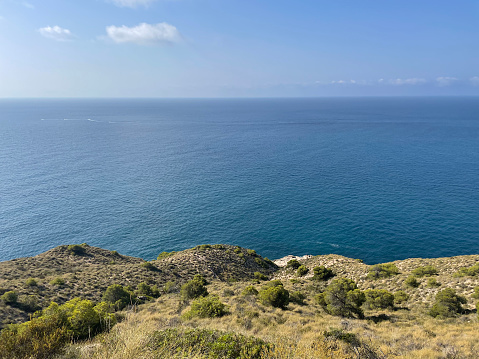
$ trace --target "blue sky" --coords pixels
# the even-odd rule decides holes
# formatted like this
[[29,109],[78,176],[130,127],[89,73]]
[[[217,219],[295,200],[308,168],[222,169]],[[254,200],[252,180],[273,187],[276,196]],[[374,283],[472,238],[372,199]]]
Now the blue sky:
[[479,1],[405,0],[398,1],[326,0],[105,0],[0,0],[0,97],[257,97],[290,96],[467,95],[479,95]]

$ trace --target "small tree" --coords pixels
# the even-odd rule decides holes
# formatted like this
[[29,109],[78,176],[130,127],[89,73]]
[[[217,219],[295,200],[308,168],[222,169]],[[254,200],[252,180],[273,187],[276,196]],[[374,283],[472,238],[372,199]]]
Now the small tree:
[[326,281],[335,276],[335,275],[332,270],[323,266],[313,267],[313,272],[314,274],[312,280]]
[[114,284],[108,287],[103,296],[103,301],[113,304],[116,308],[116,309],[120,310],[124,308],[131,303],[131,294],[120,285]]
[[220,317],[227,314],[227,309],[226,305],[221,302],[217,296],[212,295],[207,297],[201,297],[196,299],[192,302],[190,311],[185,314],[185,318],[189,319],[193,317],[205,318],[209,318]]
[[309,272],[309,269],[304,265],[300,265],[302,266],[298,267],[297,271],[297,275],[300,277],[304,276],[305,275]]
[[395,304],[401,304],[405,302],[409,299],[409,295],[405,292],[401,290],[394,293],[394,300]]
[[436,317],[440,316],[443,317],[451,317],[455,316],[459,313],[463,312],[462,304],[468,303],[465,297],[456,294],[455,289],[447,288],[437,293],[434,304],[429,313],[431,316]]
[[295,270],[299,268],[301,265],[301,264],[298,260],[294,259],[293,259],[289,261],[288,260],[286,267],[287,268],[291,268]]
[[418,267],[412,271],[412,274],[418,277],[429,276],[437,275],[438,273],[437,269],[435,267],[429,265],[427,266]]
[[397,266],[392,263],[387,263],[389,264],[381,264],[373,265],[370,269],[367,278],[373,280],[383,278],[387,278],[393,275],[395,275],[399,273]]
[[258,291],[254,286],[250,285],[250,286],[245,287],[243,291],[242,290],[242,295],[245,296],[256,296],[258,295]]
[[340,278],[339,279],[333,280],[324,292],[317,296],[317,300],[320,305],[322,305],[329,314],[346,317],[350,317],[355,315],[359,317],[363,317],[363,313],[360,307],[365,302],[365,296],[363,292],[358,289],[356,283],[350,279]]
[[379,309],[394,308],[394,295],[388,291],[383,289],[369,289],[364,291],[366,301],[365,302],[365,306],[370,309]]
[[280,280],[276,280],[268,283],[260,290],[258,295],[261,302],[265,305],[271,305],[271,306],[284,309],[289,303],[289,292],[285,289],[284,289],[283,285]]
[[415,288],[419,287],[420,284],[414,276],[408,276],[410,277],[406,278],[405,282],[404,282],[406,286],[410,287]]
[[184,284],[181,288],[180,293],[181,297],[185,300],[192,299],[200,297],[204,297],[208,295],[208,292],[206,286],[206,280],[200,275],[196,275],[193,279]]
[[5,304],[13,304],[17,303],[18,298],[18,294],[14,291],[8,291],[4,293],[0,298]]

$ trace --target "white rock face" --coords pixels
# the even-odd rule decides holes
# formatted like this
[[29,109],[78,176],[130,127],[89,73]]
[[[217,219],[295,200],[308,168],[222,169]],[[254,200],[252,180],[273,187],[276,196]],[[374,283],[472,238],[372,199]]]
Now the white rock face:
[[289,260],[295,259],[299,261],[305,260],[314,257],[311,255],[297,256],[291,255],[289,255],[282,258],[274,260],[273,261],[277,266],[282,267],[286,266]]

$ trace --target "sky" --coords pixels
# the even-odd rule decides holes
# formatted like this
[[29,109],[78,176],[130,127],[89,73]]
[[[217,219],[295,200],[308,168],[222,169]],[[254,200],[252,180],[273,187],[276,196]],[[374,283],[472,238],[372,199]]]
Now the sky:
[[304,97],[314,96],[438,96],[479,95],[479,0],[265,0],[0,0],[0,98],[47,97]]

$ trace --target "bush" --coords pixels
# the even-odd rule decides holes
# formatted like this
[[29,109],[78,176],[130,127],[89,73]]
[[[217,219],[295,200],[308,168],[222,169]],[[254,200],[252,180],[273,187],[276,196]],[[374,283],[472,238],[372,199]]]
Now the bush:
[[301,265],[301,264],[298,260],[294,259],[293,259],[289,261],[288,260],[286,267],[287,268],[291,268],[295,270],[299,268]]
[[227,314],[227,309],[226,305],[221,302],[217,296],[212,295],[207,297],[201,297],[194,300],[191,305],[191,309],[185,314],[185,318],[190,319],[194,317],[204,318],[208,318],[221,317]]
[[392,263],[388,263],[390,264],[378,264],[371,267],[367,276],[367,279],[369,279],[373,280],[383,278],[387,278],[393,275],[398,275],[399,271],[396,265]]
[[394,300],[395,304],[401,304],[405,302],[409,299],[409,295],[405,292],[401,290],[394,293]]
[[202,357],[214,359],[226,358],[231,359],[258,359],[262,358],[262,352],[270,346],[262,340],[254,337],[247,337],[240,334],[224,332],[216,330],[202,329],[181,329],[175,328],[154,332],[147,346],[154,352],[155,357],[170,357],[172,352],[179,357],[191,358]]
[[295,303],[299,305],[305,305],[305,301],[306,297],[302,292],[299,291],[295,291],[290,293],[289,300],[290,302]]
[[344,331],[341,329],[336,329],[334,328],[329,331],[327,331],[323,332],[323,336],[328,339],[332,339],[342,341],[355,347],[360,345],[360,342],[356,335],[352,333],[348,333]]
[[361,318],[363,317],[363,313],[360,307],[366,299],[364,293],[358,289],[356,283],[349,279],[341,278],[339,279],[333,280],[323,293],[319,294],[316,298],[318,304],[322,305],[327,312],[332,315],[347,317],[351,317],[355,315]]
[[64,278],[58,277],[56,278],[51,281],[50,280],[50,285],[59,286],[63,286],[65,284],[65,280],[63,279]]
[[380,289],[369,289],[364,291],[365,299],[365,306],[369,309],[385,309],[394,307],[394,299],[395,299],[394,295],[386,290]]
[[82,255],[86,253],[84,246],[76,244],[72,245],[68,245],[68,247],[67,248],[70,253],[74,255]]
[[150,262],[144,262],[140,265],[144,268],[151,271],[158,271],[158,268],[155,266]]
[[441,283],[437,282],[436,278],[429,278],[427,284],[428,287],[432,287],[433,288],[441,286]]
[[404,282],[406,286],[410,287],[415,288],[419,287],[420,284],[414,276],[408,276],[410,277],[406,278],[405,282]]
[[474,276],[477,276],[479,273],[479,264],[477,264],[468,268],[462,268],[457,272],[454,275],[454,277]]
[[257,255],[256,251],[251,249],[248,249],[246,250],[248,255],[253,256],[257,256]]
[[453,317],[460,313],[464,312],[461,304],[467,303],[467,299],[463,297],[456,294],[455,289],[447,288],[437,293],[434,304],[429,313],[433,317]]
[[309,269],[304,265],[300,265],[302,266],[298,267],[297,272],[297,276],[301,277],[305,275],[309,272]]
[[250,285],[250,286],[245,287],[243,291],[242,290],[242,295],[245,296],[254,296],[258,295],[258,292],[255,287]]
[[262,273],[260,272],[254,272],[254,278],[258,280],[264,280],[262,281],[268,280],[268,277]]
[[207,282],[203,277],[199,275],[195,275],[193,279],[182,285],[180,292],[181,297],[185,300],[192,299],[200,297],[204,297],[208,295],[207,289],[205,286]]
[[150,297],[154,297],[155,295],[155,293],[153,291],[151,286],[144,282],[143,282],[139,284],[138,284],[136,292],[137,295],[140,295]]
[[474,293],[472,294],[472,298],[477,299],[479,299],[479,286],[476,286],[474,289]]
[[18,298],[18,294],[14,291],[8,291],[4,293],[0,298],[5,304],[13,304],[17,303]]
[[269,267],[269,263],[268,263],[261,258],[259,257],[255,257],[254,259],[257,264],[263,268],[265,268],[265,269]]
[[313,275],[312,279],[315,280],[326,281],[335,276],[335,275],[332,270],[323,266],[318,266],[320,267],[314,267],[313,270],[314,275]]
[[283,309],[289,304],[289,292],[285,289],[284,289],[283,285],[280,280],[276,280],[268,283],[260,290],[258,295],[261,302],[265,305],[271,305],[271,306]]
[[25,283],[27,286],[31,287],[36,286],[38,285],[37,281],[33,278],[28,278]]
[[108,287],[103,296],[103,301],[114,305],[117,310],[120,310],[124,308],[132,302],[131,293],[124,289],[121,285],[113,284]]
[[169,257],[175,254],[177,252],[173,251],[171,252],[162,252],[158,255],[157,260],[161,260]]
[[412,271],[412,274],[418,277],[429,276],[437,275],[438,273],[437,269],[435,267],[429,265],[427,266],[418,267]]
[[70,338],[66,327],[59,316],[45,317],[35,318],[25,323],[18,325],[11,325],[0,332],[0,359],[28,359],[32,358],[39,359],[48,359],[61,352],[65,344]]

